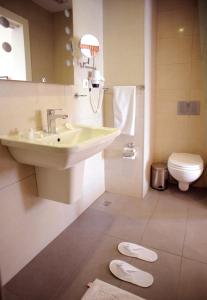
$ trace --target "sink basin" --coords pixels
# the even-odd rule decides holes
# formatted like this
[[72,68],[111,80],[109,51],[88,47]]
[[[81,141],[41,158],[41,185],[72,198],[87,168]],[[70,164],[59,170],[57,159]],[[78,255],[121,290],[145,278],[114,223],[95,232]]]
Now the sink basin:
[[106,127],[97,127],[77,125],[74,125],[69,128],[64,127],[59,130],[57,134],[48,134],[42,131],[33,132],[32,136],[27,133],[23,134],[18,133],[1,137],[1,143],[9,148],[9,150],[12,155],[18,162],[45,168],[54,168],[59,170],[63,170],[72,167],[79,162],[86,159],[95,154],[101,151],[114,141],[113,140],[120,134],[119,129]]

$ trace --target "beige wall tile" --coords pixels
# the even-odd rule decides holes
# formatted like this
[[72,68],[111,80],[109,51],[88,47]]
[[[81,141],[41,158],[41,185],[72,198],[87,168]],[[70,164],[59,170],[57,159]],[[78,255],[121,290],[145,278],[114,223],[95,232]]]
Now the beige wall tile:
[[36,122],[35,113],[37,97],[36,92],[36,86],[35,84],[19,82],[12,82],[12,89],[10,82],[4,82],[0,81],[0,116],[1,123],[0,130],[0,134],[5,134],[12,130],[16,128],[21,131],[28,129],[36,126]]
[[177,112],[177,102],[180,101],[184,100],[189,99],[190,95],[190,91],[187,89],[168,89],[164,90],[157,90],[156,97],[156,107],[155,105],[156,114],[164,114],[167,116],[170,114],[176,116]]
[[186,135],[187,125],[188,125],[186,116],[180,116],[172,115],[169,113],[167,114],[163,115],[157,115],[156,120],[155,118],[156,124],[155,139],[157,138],[166,137],[168,136],[175,140],[181,139],[186,137]]
[[[96,1],[92,0],[88,0],[84,1],[80,0],[73,1],[73,34],[75,38],[76,36],[77,41],[85,34],[90,33],[97,37],[99,41],[101,51],[96,57],[96,66],[100,71],[103,75],[103,16],[103,1],[101,0]],[[84,72],[84,70],[77,65],[79,64],[75,64],[74,69],[74,80],[76,86],[82,86],[82,82],[83,78],[87,76],[88,72]]]
[[160,12],[173,10],[177,10],[181,8],[187,8],[195,6],[195,1],[193,0],[162,0],[158,0],[158,8]]
[[[158,0],[158,35],[157,40],[158,44],[157,53],[157,58],[156,99],[155,110],[156,114],[155,123],[155,160],[166,161],[172,152],[179,152],[198,153],[206,160],[205,148],[206,114],[206,107],[201,64],[198,14],[194,1],[172,1]],[[181,100],[200,100],[201,112],[199,116],[177,116],[177,102]],[[177,30],[182,27],[185,29],[182,33]]]
[[[163,12],[158,13],[158,37],[161,38],[176,38],[182,36],[188,36],[193,34],[194,27],[193,29],[194,22],[193,24],[194,18],[194,12],[193,8],[189,7],[188,9],[184,8],[182,8],[175,10]],[[181,27],[185,30],[182,32],[178,31]]]
[[[40,83],[37,86],[37,105],[36,110],[37,114],[39,117],[39,123],[40,121],[39,127],[42,129],[47,130],[47,109],[53,108],[56,109],[63,109],[60,113],[64,114],[68,113],[66,104],[65,99],[65,87],[62,85],[50,85],[52,84],[47,85]],[[57,126],[58,126],[65,123],[65,120],[59,119],[57,119],[56,122]]]
[[160,39],[158,40],[157,59],[157,63],[160,64],[167,64],[186,63],[190,63],[191,61],[192,41],[192,37],[181,36],[177,38],[170,38]]
[[192,56],[192,60],[197,61],[201,61],[202,57],[201,59],[201,46],[200,37],[195,35],[193,37],[193,41]]
[[[144,27],[144,1],[128,0],[130,1],[120,0],[110,1],[110,0],[103,1],[104,9],[104,64],[106,84],[110,86],[117,85],[144,85],[145,68],[144,61],[145,50]],[[142,162],[141,153],[143,150],[143,142],[144,104],[144,100],[137,98],[136,127],[136,131],[135,136],[131,137],[122,135],[107,149],[105,166],[106,174],[106,190],[113,192],[122,193],[126,195],[141,196],[142,188],[140,184],[143,176],[139,174],[138,167],[142,172]],[[104,108],[105,121],[106,126],[113,126],[112,90],[105,93]],[[138,150],[138,157],[136,161],[127,161],[123,160],[122,155],[123,147],[130,142],[134,142]],[[125,177],[128,173],[128,178]],[[142,149],[140,146],[142,143]]]
[[105,78],[108,85],[134,85],[143,84],[144,80],[144,1],[140,1],[130,0],[126,2],[125,0],[113,1],[108,0],[104,2],[104,48]]
[[172,64],[168,65],[158,65],[157,68],[157,89],[163,89],[167,90],[172,89],[189,89],[190,87],[190,77],[191,65],[189,64]]
[[34,173],[34,167],[30,166],[19,164],[12,158],[7,148],[8,147],[1,146],[0,144],[0,190],[24,178],[29,176]]
[[186,137],[187,138],[188,138],[191,140],[195,139],[196,140],[200,140],[200,142],[201,144],[203,140],[204,142],[205,130],[204,118],[202,118],[198,116],[188,116],[187,120]]
[[195,89],[191,88],[190,93],[190,100],[196,100],[200,101],[201,115],[204,120],[205,116],[205,111],[206,107],[205,103],[206,105],[205,98],[205,93],[203,88],[201,89]]
[[192,61],[191,72],[191,88],[194,89],[203,89],[204,87],[203,75],[202,70],[202,64],[201,60],[194,60]]
[[200,37],[200,17],[199,12],[197,6],[194,10],[194,22],[193,26],[194,28],[193,32],[194,36],[196,36]]

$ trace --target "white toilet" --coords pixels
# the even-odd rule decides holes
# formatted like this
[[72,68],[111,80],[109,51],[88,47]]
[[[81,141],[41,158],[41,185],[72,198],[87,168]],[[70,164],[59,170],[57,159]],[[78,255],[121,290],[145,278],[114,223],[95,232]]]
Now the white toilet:
[[169,158],[168,161],[168,169],[173,178],[177,180],[178,182],[179,189],[182,191],[187,191],[189,188],[189,184],[197,180],[201,175],[203,173],[204,165],[203,161],[200,155],[191,154],[185,153],[172,153]]

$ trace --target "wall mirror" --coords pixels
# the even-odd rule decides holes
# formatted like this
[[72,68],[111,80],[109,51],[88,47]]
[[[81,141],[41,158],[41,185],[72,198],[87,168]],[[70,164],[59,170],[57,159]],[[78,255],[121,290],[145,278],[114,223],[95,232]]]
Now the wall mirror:
[[74,84],[73,56],[72,45],[73,30],[72,11],[72,0],[0,0],[0,79],[11,80],[17,80],[37,82],[42,82],[60,84]]
[[98,54],[100,47],[100,45],[98,40],[94,35],[88,34],[84,34],[86,35],[83,35],[80,41],[80,48],[81,52],[85,57],[90,58],[96,56]]

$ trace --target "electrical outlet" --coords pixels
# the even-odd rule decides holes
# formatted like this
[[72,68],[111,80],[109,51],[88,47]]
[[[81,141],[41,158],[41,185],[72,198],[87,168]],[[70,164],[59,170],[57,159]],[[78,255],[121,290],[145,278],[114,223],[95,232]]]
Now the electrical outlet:
[[83,82],[83,88],[88,89],[89,85],[88,79],[84,79]]

